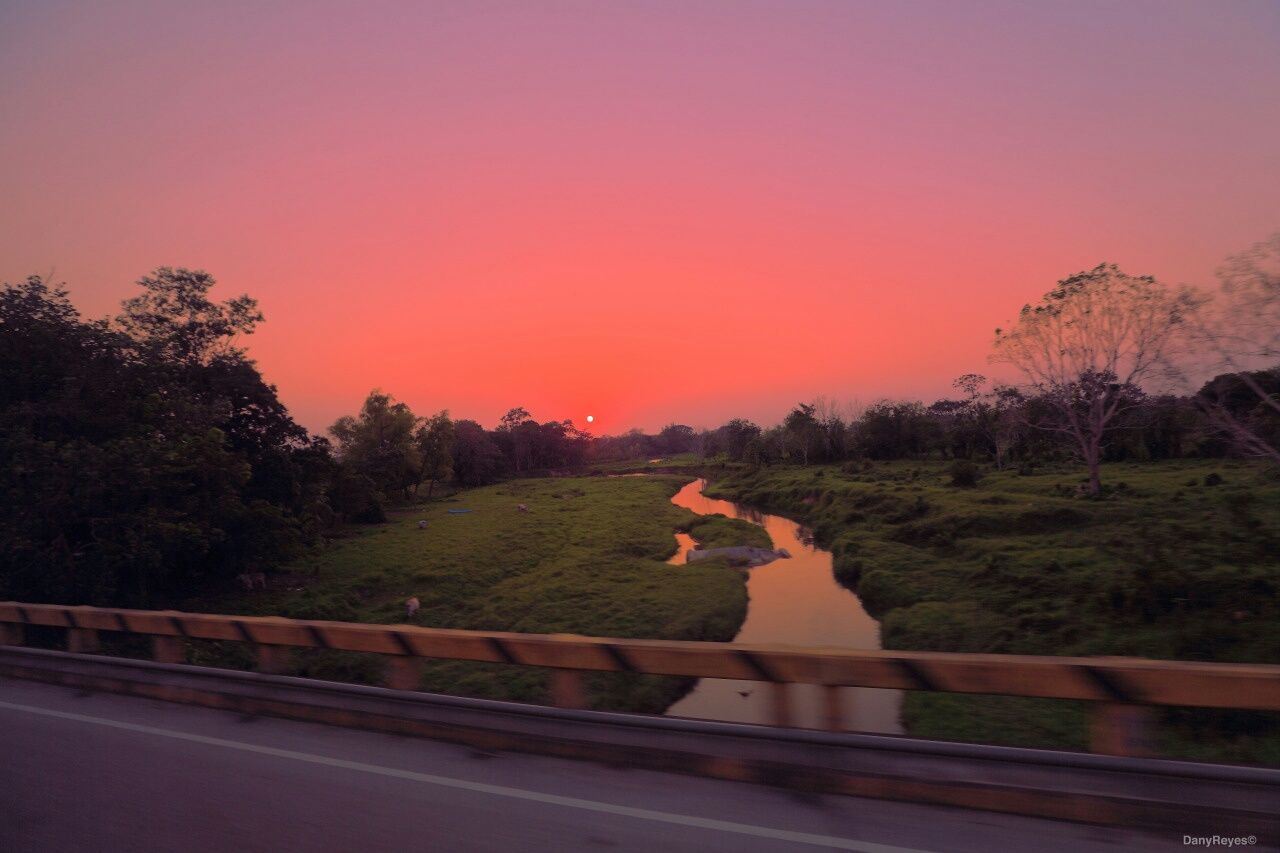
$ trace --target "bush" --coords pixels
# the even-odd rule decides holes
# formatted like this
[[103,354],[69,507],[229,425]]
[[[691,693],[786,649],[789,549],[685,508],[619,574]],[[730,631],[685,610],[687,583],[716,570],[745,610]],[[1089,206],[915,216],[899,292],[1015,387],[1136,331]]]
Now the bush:
[[971,462],[967,460],[960,459],[953,462],[949,468],[950,482],[951,486],[959,488],[971,488],[976,487],[982,476],[979,468]]
[[986,610],[976,603],[967,601],[956,602],[926,601],[909,606],[896,608],[887,613],[882,625],[882,638],[887,648],[924,649],[954,652],[994,652],[1002,649],[1006,631],[1004,617]]

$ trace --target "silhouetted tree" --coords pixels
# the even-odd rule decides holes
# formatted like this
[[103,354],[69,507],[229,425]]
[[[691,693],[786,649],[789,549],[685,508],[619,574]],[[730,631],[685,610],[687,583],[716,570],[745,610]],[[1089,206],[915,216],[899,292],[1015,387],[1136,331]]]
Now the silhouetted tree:
[[736,461],[742,461],[747,458],[748,452],[753,442],[757,442],[761,434],[761,428],[747,419],[735,418],[717,430],[718,436],[718,443],[730,459]]
[[427,499],[431,498],[436,482],[449,477],[452,472],[453,456],[455,437],[454,426],[447,410],[443,410],[430,418],[423,419],[414,434],[420,465],[414,490],[425,480],[429,484]]
[[692,427],[681,424],[672,423],[664,426],[657,436],[658,451],[665,454],[679,454],[688,452],[692,449],[695,438],[695,432]]
[[421,462],[415,434],[419,421],[406,404],[395,400],[391,395],[375,389],[367,396],[357,417],[343,416],[331,426],[329,432],[338,443],[337,456],[342,463],[369,478],[380,491],[389,495],[398,492],[407,497],[411,488],[420,482]]
[[1185,318],[1199,306],[1189,290],[1171,291],[1149,276],[1129,276],[1113,265],[1103,265],[1063,280],[1035,306],[1025,305],[1015,326],[1008,330],[996,329],[994,360],[1011,364],[1022,372],[1031,388],[1049,404],[1055,417],[1035,423],[1039,427],[1067,436],[1088,469],[1090,493],[1096,495],[1101,491],[1100,469],[1105,436],[1123,410],[1135,400],[1139,385],[1161,364]]
[[798,455],[803,465],[808,465],[812,454],[822,437],[822,429],[815,415],[815,406],[801,402],[788,414],[784,421],[785,440],[787,447],[794,450]]
[[74,603],[154,605],[206,583],[286,559],[315,532],[329,512],[324,493],[329,472],[327,448],[299,428],[233,340],[261,319],[248,296],[219,306],[206,298],[213,279],[201,272],[162,269],[141,281],[143,296],[128,301],[118,322],[82,321],[61,287],[52,287],[38,277],[0,289],[0,596]]
[[[1207,363],[1209,370],[1236,375],[1234,383],[1220,382],[1209,394],[1197,393],[1193,398],[1212,424],[1235,447],[1247,455],[1261,457],[1280,464],[1280,443],[1265,429],[1280,413],[1280,397],[1266,380],[1271,371],[1257,369],[1280,363],[1280,231],[1246,250],[1228,258],[1218,270],[1219,292],[1205,311],[1199,312],[1191,326],[1194,349],[1193,372]],[[1237,391],[1227,395],[1231,404],[1219,403],[1219,394],[1230,384],[1252,393],[1255,405],[1242,407]],[[1170,365],[1188,388],[1188,365]],[[1241,418],[1240,411],[1248,411],[1248,416]],[[1262,432],[1255,430],[1256,425],[1264,426]]]
[[255,300],[245,295],[220,303],[212,302],[207,295],[216,282],[207,272],[182,268],[161,267],[138,281],[144,292],[138,296],[125,301],[117,323],[142,351],[158,363],[173,365],[205,364],[214,358],[243,355],[243,351],[235,346],[237,336],[251,334],[263,318]]
[[490,436],[478,423],[472,420],[459,420],[454,423],[453,473],[457,482],[464,486],[478,486],[493,482],[501,475],[504,463],[502,452]]

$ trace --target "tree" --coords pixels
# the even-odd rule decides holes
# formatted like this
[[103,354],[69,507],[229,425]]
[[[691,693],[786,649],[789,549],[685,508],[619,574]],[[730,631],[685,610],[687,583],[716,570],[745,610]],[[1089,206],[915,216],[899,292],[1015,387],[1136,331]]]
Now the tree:
[[759,439],[761,432],[760,427],[748,420],[740,418],[734,418],[716,431],[719,437],[718,444],[723,448],[730,460],[735,461],[742,461],[747,458],[748,451],[753,442]]
[[1175,346],[1177,336],[1188,316],[1196,311],[1201,301],[1188,289],[1172,291],[1150,276],[1129,276],[1114,265],[1104,264],[1062,280],[1035,306],[1025,305],[1011,330],[996,329],[994,361],[1011,364],[1022,373],[1030,387],[1048,402],[1055,417],[1034,425],[1067,436],[1088,469],[1090,494],[1097,496],[1101,490],[1100,470],[1106,433]]
[[407,498],[411,487],[416,485],[421,468],[415,436],[418,420],[406,404],[398,401],[391,395],[374,388],[365,400],[358,416],[343,416],[331,426],[329,431],[338,443],[337,454],[340,461],[367,477],[386,495],[398,491]]
[[453,472],[458,483],[464,486],[476,486],[488,484],[496,480],[502,469],[503,459],[501,450],[480,425],[472,420],[459,420],[454,423],[455,440],[453,459]]
[[692,449],[696,435],[692,427],[683,424],[671,423],[663,427],[656,438],[661,453],[674,455],[688,452]]
[[818,445],[823,458],[828,461],[842,459],[846,453],[848,441],[848,427],[841,414],[841,406],[835,400],[824,395],[819,395],[812,402],[819,427]]
[[567,419],[560,422],[546,422],[541,428],[543,442],[541,449],[542,457],[539,462],[545,467],[559,469],[579,469],[585,461],[592,439],[590,433],[576,427],[572,420]]
[[502,417],[497,431],[507,448],[514,470],[518,473],[528,469],[531,465],[535,445],[538,439],[538,426],[527,410],[522,407],[516,407],[511,409]]
[[[1207,311],[1200,313],[1192,327],[1196,352],[1209,358],[1208,368],[1217,373],[1230,373],[1236,377],[1235,383],[1227,383],[1220,375],[1193,397],[1211,423],[1244,454],[1266,458],[1280,465],[1280,443],[1265,430],[1259,431],[1255,426],[1273,422],[1280,414],[1280,397],[1267,381],[1280,361],[1280,231],[1226,260],[1218,270],[1219,292]],[[1218,393],[1230,384],[1252,393],[1256,407],[1241,407],[1238,393],[1227,395],[1233,405],[1226,405]],[[1175,366],[1174,371],[1182,377],[1185,373]],[[1249,411],[1249,417],[1241,417],[1241,411]],[[1212,386],[1215,393],[1204,393]],[[1259,366],[1273,369],[1258,371]]]
[[995,464],[998,470],[1002,470],[1007,462],[1011,451],[1024,429],[1024,413],[1025,398],[1017,388],[1006,385],[995,385],[987,396],[986,410],[980,422],[980,427],[991,444]]
[[1218,375],[1208,382],[1194,395],[1193,400],[1216,433],[1226,438],[1231,450],[1243,455],[1267,458],[1280,463],[1280,408],[1275,407],[1280,398],[1280,368],[1270,370],[1242,371]]
[[211,302],[208,295],[216,280],[204,271],[181,268],[160,267],[137,282],[145,292],[125,302],[116,323],[139,345],[160,361],[180,365],[208,363],[214,357],[243,354],[234,346],[237,336],[250,334],[263,318],[255,300],[245,295],[220,303]]
[[919,402],[882,400],[867,406],[855,426],[858,450],[869,459],[896,459],[919,456],[928,452],[940,430],[940,426]]
[[807,466],[817,443],[821,437],[821,427],[815,415],[815,405],[800,403],[788,414],[783,423],[787,444],[798,451],[803,465]]
[[998,470],[1005,466],[1011,448],[1017,437],[1025,400],[1018,389],[997,384],[988,391],[984,390],[989,381],[983,374],[969,373],[957,378],[951,385],[962,394],[962,400],[940,400],[931,405],[928,410],[939,420],[939,430],[947,436],[943,446],[949,446],[955,457],[972,458],[975,451],[981,450],[989,453]]
[[429,483],[427,498],[430,501],[436,481],[449,477],[452,471],[452,459],[455,436],[453,423],[449,416],[448,410],[443,410],[434,416],[422,420],[415,434],[415,439],[420,463],[415,490],[415,494],[420,483],[425,480]]
[[83,321],[62,289],[34,276],[21,285],[0,287],[0,597],[61,602],[145,606],[163,605],[207,582],[224,581],[249,568],[260,570],[289,557],[313,533],[322,510],[329,458],[324,443],[312,441],[293,421],[250,361],[228,343],[242,323],[201,324],[202,331],[185,337],[173,305],[185,305],[193,315],[210,314],[195,295],[170,302],[158,279],[150,281],[148,323]]

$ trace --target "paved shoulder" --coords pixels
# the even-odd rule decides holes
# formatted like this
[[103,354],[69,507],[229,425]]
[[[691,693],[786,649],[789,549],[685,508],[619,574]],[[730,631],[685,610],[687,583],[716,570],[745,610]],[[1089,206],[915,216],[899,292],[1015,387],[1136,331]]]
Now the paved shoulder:
[[764,787],[521,755],[494,755],[436,742],[70,690],[25,682],[0,679],[0,804],[0,849],[7,851],[282,851],[570,851],[574,850],[759,851],[857,850],[867,853],[1015,850],[1152,850],[1182,847],[1182,837],[1163,839],[1119,831],[951,809],[828,796],[805,797]]

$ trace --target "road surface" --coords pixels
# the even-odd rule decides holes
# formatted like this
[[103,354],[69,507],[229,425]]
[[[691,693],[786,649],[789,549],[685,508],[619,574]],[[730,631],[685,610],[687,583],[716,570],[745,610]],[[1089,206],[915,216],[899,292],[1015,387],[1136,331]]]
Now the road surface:
[[[986,813],[845,797],[804,795],[760,786],[524,755],[494,755],[440,742],[198,708],[0,678],[0,851],[79,851],[145,853],[149,851],[321,851],[375,853],[379,851],[642,851],[646,853],[850,850],[877,853],[924,851],[1131,851],[1184,849],[1181,834],[1164,836]],[[1230,827],[1206,827],[1206,834],[1226,833]]]

